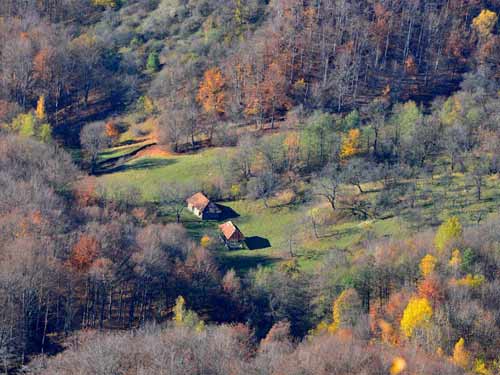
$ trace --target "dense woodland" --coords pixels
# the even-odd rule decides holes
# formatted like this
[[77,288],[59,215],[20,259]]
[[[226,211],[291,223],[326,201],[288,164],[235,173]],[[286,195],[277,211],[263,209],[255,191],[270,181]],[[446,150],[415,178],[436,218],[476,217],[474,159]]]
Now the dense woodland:
[[[463,374],[490,375],[500,374],[500,2],[475,0],[128,0],[2,0],[0,4],[0,372],[27,374],[376,374]],[[184,215],[185,199],[198,190],[221,202],[261,203],[266,213],[284,205],[298,210],[300,217],[283,230],[278,259],[247,268],[225,261],[217,235],[194,229]],[[208,150],[216,155],[206,179],[193,183],[182,180],[160,183],[154,200],[131,185],[112,190],[100,177],[120,172],[134,156],[153,151],[162,155],[197,156]],[[377,235],[374,225],[392,220],[409,228],[403,235]],[[362,235],[347,246],[340,246],[339,235],[345,223],[355,223]],[[321,245],[321,256],[310,261],[304,249]],[[121,154],[122,147],[136,147],[130,155]],[[155,169],[145,161],[142,170]]]

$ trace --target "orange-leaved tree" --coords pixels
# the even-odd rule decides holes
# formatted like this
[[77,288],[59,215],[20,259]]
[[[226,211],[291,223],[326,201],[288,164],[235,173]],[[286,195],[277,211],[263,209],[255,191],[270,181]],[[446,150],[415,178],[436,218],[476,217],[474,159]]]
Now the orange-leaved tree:
[[100,245],[97,239],[91,236],[85,234],[80,236],[80,237],[76,243],[73,247],[70,262],[73,267],[80,271],[86,271],[91,267],[92,263],[97,257],[99,253],[100,249]]
[[197,100],[202,106],[205,113],[210,115],[219,116],[223,115],[225,111],[225,99],[226,99],[224,91],[225,84],[225,80],[220,69],[218,68],[211,68],[204,73],[204,77],[199,87],[197,95]]
[[108,121],[105,126],[105,132],[108,137],[114,141],[117,140],[120,135],[120,130],[118,125],[113,121]]

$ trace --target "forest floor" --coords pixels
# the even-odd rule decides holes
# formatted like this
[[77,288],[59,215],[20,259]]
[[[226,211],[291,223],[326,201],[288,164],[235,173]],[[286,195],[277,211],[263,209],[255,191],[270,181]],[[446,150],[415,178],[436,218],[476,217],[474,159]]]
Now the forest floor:
[[[340,217],[331,215],[329,205],[321,201],[290,202],[280,196],[269,200],[266,206],[262,200],[257,201],[244,199],[219,203],[232,213],[230,217],[248,238],[249,249],[228,252],[221,244],[215,250],[222,265],[242,273],[259,265],[274,266],[294,255],[303,269],[312,270],[319,264],[324,254],[332,249],[352,250],[363,245],[366,239],[387,238],[404,239],[411,233],[434,226],[451,215],[458,215],[463,223],[471,225],[498,211],[500,193],[497,177],[488,179],[483,190],[482,199],[478,202],[462,174],[454,174],[451,179],[437,175],[416,181],[417,197],[413,209],[387,210],[371,220],[362,220],[349,216]],[[157,202],[160,184],[171,182],[187,184],[198,189],[218,174],[218,161],[220,156],[232,152],[232,148],[212,148],[189,154],[172,154],[146,140],[141,140],[106,150],[101,156],[101,162],[114,158],[123,161],[116,165],[109,165],[101,171],[98,180],[107,197],[111,197],[124,189],[134,188],[139,195],[138,200],[143,203]],[[217,239],[219,222],[199,220],[184,209],[182,220],[193,239],[198,242],[204,234]],[[311,210],[327,218],[314,232],[309,214]],[[378,188],[375,184],[365,186],[367,198],[375,194]],[[174,221],[173,217],[166,214],[159,217],[163,222]]]

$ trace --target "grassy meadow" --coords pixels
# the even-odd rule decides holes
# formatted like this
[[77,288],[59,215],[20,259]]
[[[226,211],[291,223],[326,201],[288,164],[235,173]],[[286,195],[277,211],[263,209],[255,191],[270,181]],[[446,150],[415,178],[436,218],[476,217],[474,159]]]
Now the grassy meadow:
[[[363,245],[364,240],[385,237],[403,238],[412,232],[436,225],[449,216],[457,215],[465,225],[478,222],[497,210],[497,203],[500,199],[497,176],[486,180],[481,201],[476,200],[473,189],[462,174],[455,174],[451,178],[436,176],[415,181],[414,208],[394,209],[380,212],[375,219],[363,221],[352,217],[331,217],[331,210],[325,201],[315,200],[299,203],[289,203],[278,198],[269,200],[267,208],[262,200],[255,201],[246,199],[218,203],[231,209],[236,214],[232,218],[248,239],[249,249],[228,252],[222,245],[216,246],[217,256],[224,266],[243,272],[260,264],[264,266],[274,266],[294,255],[303,269],[312,270],[321,260],[324,253],[331,249],[346,249]],[[106,166],[106,160],[113,158],[123,158],[123,162],[102,169],[98,178],[101,189],[109,198],[123,189],[135,188],[141,203],[155,202],[158,197],[160,184],[172,182],[188,184],[196,188],[202,188],[203,184],[217,176],[220,171],[217,160],[222,155],[232,152],[232,149],[212,148],[189,154],[150,153],[133,155],[137,150],[148,143],[144,141],[109,149],[102,153],[101,160]],[[203,222],[184,210],[182,220],[194,240],[199,241],[203,235],[218,239],[218,222],[211,221]],[[326,218],[314,233],[310,215],[312,211]],[[379,187],[375,184],[367,184],[364,188],[367,199],[375,199]],[[161,220],[170,221],[174,219],[165,215]]]

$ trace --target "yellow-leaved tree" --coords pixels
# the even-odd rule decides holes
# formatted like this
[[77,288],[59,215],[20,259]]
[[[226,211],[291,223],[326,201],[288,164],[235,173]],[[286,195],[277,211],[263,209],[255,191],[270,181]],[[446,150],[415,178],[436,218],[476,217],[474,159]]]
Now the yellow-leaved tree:
[[462,226],[457,216],[452,216],[443,223],[441,224],[436,233],[434,240],[434,244],[437,250],[442,251],[452,242],[458,240],[462,235]]
[[426,277],[433,273],[437,264],[437,258],[430,254],[427,254],[427,255],[423,257],[420,263],[420,270],[423,277]]
[[43,121],[46,117],[45,100],[45,96],[43,95],[41,95],[38,100],[35,114],[37,119],[41,121]]
[[425,298],[412,297],[409,302],[403,313],[402,318],[400,322],[400,326],[402,331],[407,338],[411,338],[416,328],[425,328],[430,322],[433,312],[432,307],[427,299]]
[[213,243],[213,239],[209,236],[208,235],[204,235],[201,239],[200,241],[200,245],[205,248],[209,248],[212,244]]
[[352,288],[350,288],[343,291],[333,303],[333,322],[328,327],[328,331],[332,333],[341,328],[353,327],[356,323],[362,311],[362,303],[356,290]]
[[464,277],[456,281],[456,284],[461,286],[465,286],[471,288],[476,288],[480,286],[484,283],[485,279],[483,275],[477,274],[479,275],[473,275],[469,273]]
[[181,296],[179,296],[176,300],[176,304],[173,309],[174,316],[174,320],[176,324],[181,325],[184,320],[185,312],[185,299]]
[[391,365],[390,370],[389,370],[391,375],[395,375],[399,374],[405,370],[407,366],[407,364],[404,358],[398,356],[394,358]]
[[470,356],[469,352],[465,349],[465,342],[463,338],[460,338],[457,342],[454,347],[452,359],[455,364],[465,369],[469,367],[470,363]]
[[355,155],[359,152],[360,134],[360,129],[351,129],[343,139],[341,148],[340,157],[343,159],[345,159]]
[[479,375],[493,375],[491,371],[487,368],[485,361],[481,359],[476,359],[474,365],[474,372]]
[[498,17],[496,13],[487,9],[483,9],[478,16],[474,18],[472,24],[474,28],[481,36],[486,37],[490,35],[492,30],[498,21]]
[[458,269],[462,263],[462,258],[461,253],[459,249],[455,249],[452,251],[452,255],[448,264],[450,267],[454,269]]
[[192,328],[199,332],[203,331],[205,328],[205,324],[194,311],[186,309],[186,303],[185,299],[181,296],[176,299],[176,303],[172,310],[173,310],[174,316],[173,320],[177,326],[180,326]]

